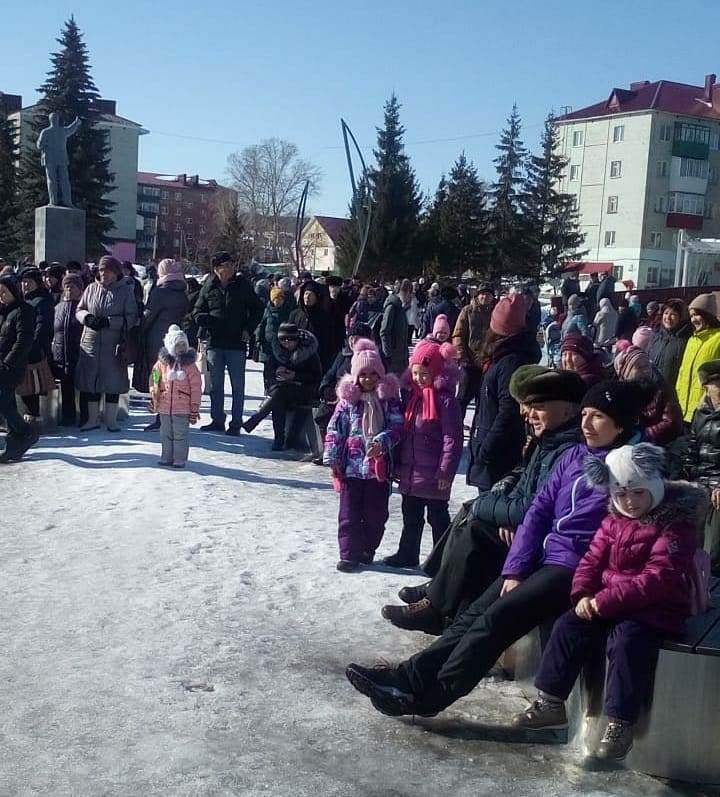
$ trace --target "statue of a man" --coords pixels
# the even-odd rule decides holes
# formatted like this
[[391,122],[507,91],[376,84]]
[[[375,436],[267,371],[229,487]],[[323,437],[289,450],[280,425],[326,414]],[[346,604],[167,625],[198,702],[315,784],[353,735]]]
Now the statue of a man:
[[63,127],[60,123],[60,118],[58,112],[51,112],[49,116],[50,125],[41,131],[37,141],[37,147],[41,153],[41,162],[46,171],[49,200],[49,205],[58,206],[73,207],[68,169],[67,139],[77,131],[81,124],[77,117],[69,126]]

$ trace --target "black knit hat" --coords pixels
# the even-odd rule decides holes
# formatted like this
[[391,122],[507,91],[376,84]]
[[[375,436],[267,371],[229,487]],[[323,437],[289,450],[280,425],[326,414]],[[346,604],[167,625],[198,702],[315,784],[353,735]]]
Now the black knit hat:
[[211,264],[214,269],[221,265],[225,263],[234,263],[233,258],[230,253],[225,251],[221,251],[214,254],[211,260]]
[[586,387],[580,376],[574,372],[563,370],[555,370],[539,365],[526,365],[520,367],[513,373],[509,385],[509,392],[518,403],[531,404],[549,401],[565,401],[576,404],[580,404],[586,392]]
[[650,398],[648,389],[637,382],[629,381],[603,381],[588,389],[582,402],[581,409],[593,408],[611,417],[622,430],[628,431],[638,424],[640,414],[647,404]]
[[7,288],[14,297],[16,301],[22,301],[23,296],[19,280],[13,275],[8,274],[0,277],[0,284]]
[[698,369],[698,375],[701,385],[720,381],[720,359],[707,361],[700,365]]
[[41,270],[35,266],[27,266],[21,270],[18,276],[19,280],[30,279],[34,281],[39,285],[43,285],[43,278]]
[[297,340],[299,337],[299,330],[296,324],[287,322],[280,324],[278,331],[278,340]]

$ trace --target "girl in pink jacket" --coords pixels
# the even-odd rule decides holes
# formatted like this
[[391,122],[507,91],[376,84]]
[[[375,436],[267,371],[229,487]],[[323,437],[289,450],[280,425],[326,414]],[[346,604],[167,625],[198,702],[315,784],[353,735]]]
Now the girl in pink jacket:
[[162,450],[158,465],[184,469],[187,460],[189,448],[189,425],[198,422],[201,398],[201,376],[196,364],[197,355],[194,349],[190,348],[185,333],[176,325],[171,325],[164,338],[164,342],[150,376],[150,392],[154,412],[160,416],[160,431]]
[[513,717],[513,726],[533,730],[568,727],[564,705],[585,662],[608,655],[605,703],[608,725],[594,756],[605,760],[623,760],[633,743],[633,727],[647,702],[660,647],[665,637],[682,631],[702,588],[696,566],[698,518],[703,517],[707,500],[703,490],[686,482],[665,482],[662,477],[663,449],[642,442],[634,446],[624,446],[608,453],[604,463],[596,459],[585,463],[586,478],[590,485],[610,492],[610,510],[578,566],[573,579],[571,597],[574,608],[558,619],[544,653],[535,681],[540,693],[524,712]]

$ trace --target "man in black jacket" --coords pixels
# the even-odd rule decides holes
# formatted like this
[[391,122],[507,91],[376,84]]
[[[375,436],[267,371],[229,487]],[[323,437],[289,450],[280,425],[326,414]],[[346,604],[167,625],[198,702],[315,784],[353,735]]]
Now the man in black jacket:
[[243,420],[245,384],[246,347],[251,335],[261,320],[263,308],[251,285],[245,277],[237,273],[231,254],[221,251],[212,257],[214,275],[208,278],[200,292],[193,313],[201,339],[207,339],[207,359],[210,376],[211,414],[211,423],[202,427],[203,431],[225,431],[224,390],[225,368],[229,372],[232,394],[232,416],[226,434],[238,436]]
[[542,488],[556,462],[570,448],[582,440],[578,419],[579,407],[585,392],[585,385],[577,374],[567,371],[555,371],[539,365],[526,365],[515,370],[510,385],[511,396],[519,402],[533,434],[525,466],[503,479],[472,502],[466,502],[423,566],[425,571],[434,578],[426,584],[405,588],[398,594],[409,606],[383,606],[382,615],[397,627],[437,634],[442,633],[446,617],[453,617],[482,593],[499,575],[514,534],[538,491]]

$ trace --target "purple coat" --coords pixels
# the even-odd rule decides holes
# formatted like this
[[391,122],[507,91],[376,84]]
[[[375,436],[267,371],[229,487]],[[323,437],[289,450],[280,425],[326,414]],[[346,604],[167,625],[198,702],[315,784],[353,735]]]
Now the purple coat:
[[[399,493],[427,499],[449,500],[452,485],[461,458],[463,443],[462,411],[455,396],[453,379],[440,377],[436,381],[436,401],[439,419],[424,421],[421,411],[417,412],[413,431],[405,430],[397,457],[396,476],[399,480]],[[450,485],[444,492],[438,489],[439,479],[448,481]]]
[[[557,463],[544,487],[535,498],[517,531],[503,568],[503,577],[524,579],[543,565],[559,565],[575,570],[580,560],[588,550],[592,539],[607,514],[607,493],[590,486],[586,479],[583,466],[586,457],[593,456],[603,460],[610,449],[589,449],[584,443],[571,447]],[[638,436],[627,444],[640,442]]]

